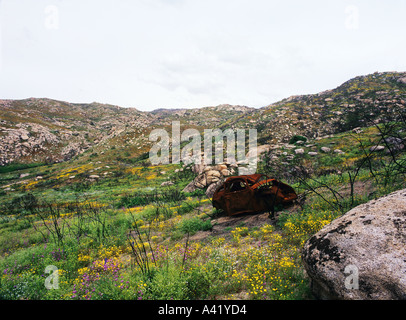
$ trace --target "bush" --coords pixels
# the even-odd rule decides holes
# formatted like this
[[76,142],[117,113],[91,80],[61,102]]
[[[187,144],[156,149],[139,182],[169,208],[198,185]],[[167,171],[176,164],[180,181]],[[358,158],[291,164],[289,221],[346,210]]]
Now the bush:
[[294,135],[289,141],[289,144],[294,144],[298,141],[302,141],[306,142],[307,140],[307,138],[303,136],[298,135]]
[[187,298],[187,287],[186,278],[182,276],[182,271],[172,264],[169,264],[168,268],[163,268],[156,271],[150,281],[146,295],[147,295],[149,299],[162,300],[162,299],[167,300],[175,299],[176,300],[182,300]]
[[15,171],[20,170],[42,166],[45,164],[43,163],[14,163],[4,166],[0,166],[0,173],[6,173]]
[[156,191],[152,193],[138,193],[130,195],[126,195],[121,198],[117,205],[118,208],[124,207],[128,207],[143,206],[156,202],[175,202],[185,200],[186,196],[177,189],[169,189],[159,193]]
[[188,298],[193,299],[206,299],[208,296],[211,283],[208,273],[199,268],[194,268],[189,271],[186,283],[187,283],[187,294]]
[[197,217],[192,217],[194,218],[186,219],[182,220],[178,226],[178,227],[182,232],[187,233],[194,234],[198,231],[206,231],[211,229],[212,227],[211,221],[209,220],[204,221]]

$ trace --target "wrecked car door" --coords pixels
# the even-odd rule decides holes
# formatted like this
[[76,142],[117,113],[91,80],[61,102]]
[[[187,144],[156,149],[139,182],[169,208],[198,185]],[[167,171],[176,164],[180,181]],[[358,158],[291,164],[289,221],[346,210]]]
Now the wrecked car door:
[[225,186],[226,188],[224,196],[224,200],[227,212],[239,213],[248,212],[252,205],[251,203],[254,197],[254,193],[252,189],[248,186],[247,182],[243,179],[234,179],[229,183]]

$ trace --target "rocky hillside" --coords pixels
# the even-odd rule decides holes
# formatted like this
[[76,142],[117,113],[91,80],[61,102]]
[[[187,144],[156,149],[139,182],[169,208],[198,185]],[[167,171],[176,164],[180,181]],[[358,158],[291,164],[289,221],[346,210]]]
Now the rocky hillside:
[[134,109],[128,109],[115,106],[96,103],[88,104],[76,104],[46,99],[36,99],[32,98],[24,100],[0,100],[0,166],[14,162],[58,162],[68,160],[74,156],[94,146],[121,134],[128,127],[140,129],[147,127],[151,121],[149,115]]
[[150,112],[143,112],[133,108],[123,108],[116,106],[97,103],[85,104],[70,103],[48,99],[0,100],[0,166],[16,162],[28,163],[35,162],[58,162],[65,161],[88,150],[100,154],[108,154],[113,149],[125,150],[127,155],[137,157],[148,151],[148,132],[155,127],[168,126],[174,121],[180,121],[181,125],[199,128],[258,128],[259,144],[269,144],[286,143],[294,135],[299,134],[312,139],[323,136],[348,130],[362,125],[367,118],[377,121],[384,115],[386,120],[394,109],[403,111],[406,105],[406,73],[386,72],[357,77],[346,82],[335,89],[309,95],[293,96],[260,109],[243,106],[222,105],[195,109],[160,109]]
[[347,131],[360,126],[364,126],[366,119],[378,121],[382,118],[386,119],[393,114],[394,110],[401,111],[406,107],[406,73],[386,72],[357,77],[346,82],[335,89],[315,94],[296,96],[292,96],[258,110],[233,124],[236,127],[250,127],[254,126],[258,129],[261,142],[270,143],[287,142],[289,138],[296,134],[302,135],[312,139],[331,134]]
[[178,121],[189,126],[204,128],[216,127],[230,119],[237,118],[253,111],[253,108],[238,106],[223,105],[198,109],[180,109],[168,110],[162,109],[149,112],[142,112],[134,108],[123,108],[116,106],[97,103],[85,104],[79,104],[53,100],[44,98],[40,99],[31,98],[23,100],[0,100],[0,165],[5,165],[15,162],[56,162],[65,161],[93,147],[102,152],[109,150],[112,146],[119,148],[135,148],[135,153],[139,154],[145,151],[144,145],[148,140],[148,131],[156,126],[171,125],[171,121]]
[[208,107],[192,109],[158,109],[150,113],[156,116],[156,120],[164,124],[171,124],[171,121],[178,121],[192,126],[196,126],[204,128],[217,128],[230,121],[235,121],[240,118],[244,118],[245,116],[255,112],[256,109],[245,106],[236,106],[226,104],[213,107]]

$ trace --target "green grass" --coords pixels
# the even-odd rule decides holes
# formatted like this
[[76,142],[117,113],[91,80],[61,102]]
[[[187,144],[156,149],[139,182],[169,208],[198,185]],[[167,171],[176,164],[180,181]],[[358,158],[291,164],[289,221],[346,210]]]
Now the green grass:
[[190,234],[192,235],[196,233],[198,231],[206,231],[211,229],[212,225],[210,220],[203,221],[203,220],[197,217],[193,217],[191,218],[182,220],[180,224],[178,226],[179,230],[186,234]]
[[0,166],[0,174],[3,173],[7,173],[25,169],[34,168],[39,167],[44,165],[44,163],[28,163],[30,164],[22,163],[14,163],[4,166]]

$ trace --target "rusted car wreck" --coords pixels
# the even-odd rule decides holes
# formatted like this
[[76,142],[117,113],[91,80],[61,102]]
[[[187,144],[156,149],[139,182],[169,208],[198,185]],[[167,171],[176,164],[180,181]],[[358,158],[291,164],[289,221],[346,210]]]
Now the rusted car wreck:
[[222,209],[228,216],[244,213],[274,212],[274,207],[281,204],[285,205],[291,204],[297,197],[297,195],[292,187],[275,179],[271,179],[262,174],[254,174],[250,175],[235,176],[227,178],[223,184],[214,192],[212,200],[213,206],[218,209]]

